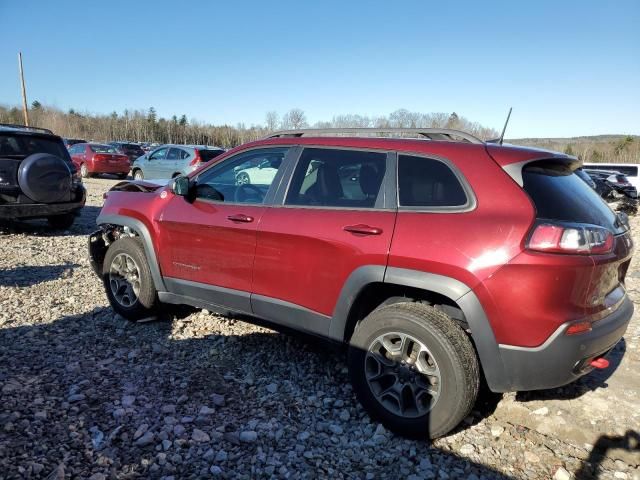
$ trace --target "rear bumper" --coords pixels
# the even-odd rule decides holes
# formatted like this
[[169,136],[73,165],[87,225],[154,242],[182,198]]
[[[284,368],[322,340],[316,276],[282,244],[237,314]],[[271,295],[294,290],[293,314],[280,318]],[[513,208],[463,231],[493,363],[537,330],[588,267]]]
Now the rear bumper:
[[129,173],[130,169],[130,163],[124,164],[112,164],[114,165],[106,164],[95,164],[92,170],[90,170],[90,173]]
[[506,383],[511,385],[510,390],[521,391],[554,388],[570,383],[594,369],[588,363],[595,357],[606,355],[618,342],[623,336],[631,319],[634,309],[633,304],[626,295],[621,305],[608,316],[594,323],[591,332],[574,335],[565,335],[568,324],[564,324],[554,332],[545,343],[538,347],[529,348],[506,345],[498,345],[504,370],[504,374],[508,379]]
[[85,205],[86,199],[86,192],[83,187],[80,200],[72,202],[49,204],[36,203],[32,204],[21,204],[17,203],[7,204],[0,204],[0,219],[18,219],[41,218],[69,213],[78,213],[81,208]]

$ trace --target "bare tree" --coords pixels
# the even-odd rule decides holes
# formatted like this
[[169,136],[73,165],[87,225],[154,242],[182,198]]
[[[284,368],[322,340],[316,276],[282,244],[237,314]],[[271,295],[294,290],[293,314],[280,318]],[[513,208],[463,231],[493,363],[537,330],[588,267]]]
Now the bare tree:
[[265,120],[265,127],[268,132],[272,132],[277,130],[278,129],[279,121],[279,116],[277,112],[275,111],[269,111],[266,113]]
[[283,116],[282,123],[282,129],[298,129],[303,128],[307,126],[306,116],[303,110],[297,108],[293,108]]

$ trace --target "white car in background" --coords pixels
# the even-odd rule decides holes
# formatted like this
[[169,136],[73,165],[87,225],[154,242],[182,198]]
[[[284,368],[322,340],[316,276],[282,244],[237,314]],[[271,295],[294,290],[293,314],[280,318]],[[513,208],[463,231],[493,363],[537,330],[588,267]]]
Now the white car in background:
[[236,173],[236,184],[239,185],[253,184],[258,185],[270,185],[272,182],[278,170],[281,159],[278,158],[273,160],[269,159],[264,160],[255,166],[247,168],[237,167],[238,169]]
[[640,192],[640,164],[626,163],[584,163],[582,168],[592,170],[606,170],[615,171],[625,175],[631,184]]

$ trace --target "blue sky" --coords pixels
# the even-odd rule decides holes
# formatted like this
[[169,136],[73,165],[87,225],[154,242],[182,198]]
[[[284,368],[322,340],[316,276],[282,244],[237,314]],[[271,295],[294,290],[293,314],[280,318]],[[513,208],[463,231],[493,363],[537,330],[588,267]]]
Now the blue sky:
[[379,1],[355,2],[324,0],[320,2],[236,1],[222,2],[108,1],[0,1],[0,104],[20,104],[20,92],[17,71],[17,51],[23,51],[29,101],[37,100],[60,108],[103,113],[154,106],[161,116],[182,115],[211,123],[262,123],[269,109],[283,113],[293,107],[304,109],[310,122],[330,119],[335,114],[353,113],[376,116],[401,108],[424,112],[454,112],[500,130],[509,106],[515,108],[506,137],[587,135],[610,133],[640,134],[640,0],[598,1],[475,2]]

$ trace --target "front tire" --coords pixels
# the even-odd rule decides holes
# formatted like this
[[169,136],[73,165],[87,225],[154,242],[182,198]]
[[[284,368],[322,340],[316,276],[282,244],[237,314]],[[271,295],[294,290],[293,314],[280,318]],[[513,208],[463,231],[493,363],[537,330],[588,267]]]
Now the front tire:
[[156,315],[158,303],[157,294],[143,247],[138,239],[128,237],[119,239],[110,246],[106,253],[103,265],[103,282],[108,299],[113,309],[119,314],[128,320],[135,321]]
[[134,180],[140,181],[144,179],[144,174],[143,174],[142,170],[136,169],[135,171],[134,169],[133,176]]
[[468,336],[458,324],[444,313],[436,308],[418,303],[403,302],[380,308],[374,311],[358,324],[351,339],[348,357],[349,373],[358,399],[373,418],[381,421],[386,428],[405,437],[424,439],[440,437],[455,428],[471,410],[477,398],[479,386],[479,366],[474,348]]

